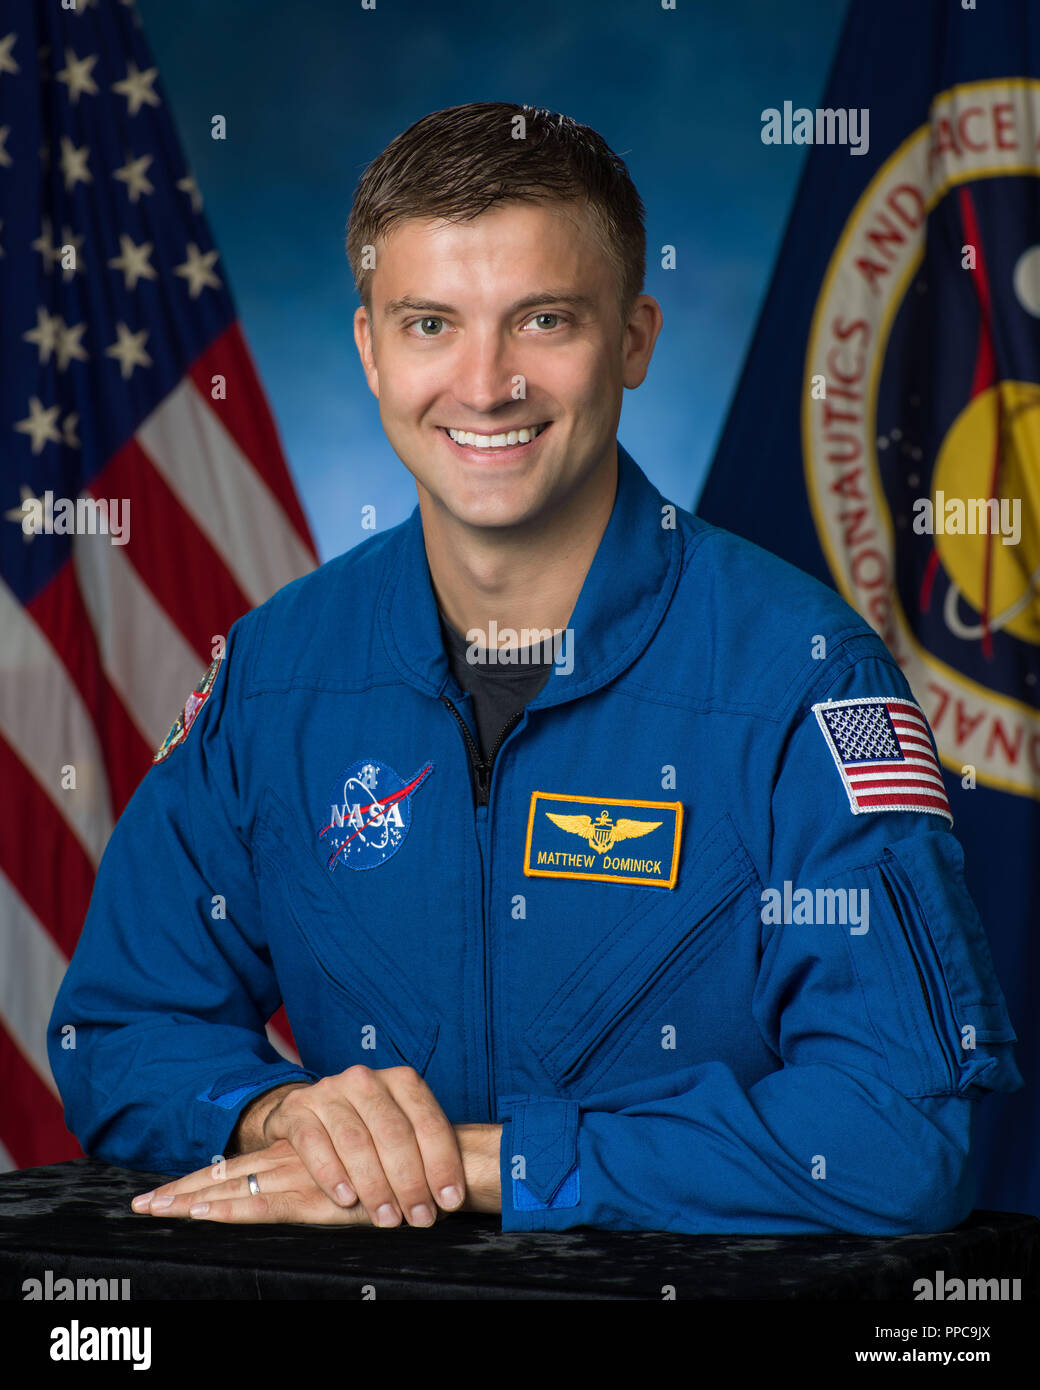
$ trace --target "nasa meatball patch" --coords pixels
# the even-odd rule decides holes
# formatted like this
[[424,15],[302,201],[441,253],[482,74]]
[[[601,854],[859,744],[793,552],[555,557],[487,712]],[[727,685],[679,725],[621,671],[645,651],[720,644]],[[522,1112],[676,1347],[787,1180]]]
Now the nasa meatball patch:
[[428,763],[405,782],[389,765],[376,758],[362,758],[351,764],[337,779],[327,801],[326,821],[317,835],[331,850],[326,865],[331,872],[341,863],[356,871],[380,867],[401,848],[411,824],[411,797],[434,769],[434,763]]
[[188,698],[166,736],[153,756],[153,764],[163,761],[177,745],[183,742],[198,714],[210,695],[223,660],[222,656],[214,659]]

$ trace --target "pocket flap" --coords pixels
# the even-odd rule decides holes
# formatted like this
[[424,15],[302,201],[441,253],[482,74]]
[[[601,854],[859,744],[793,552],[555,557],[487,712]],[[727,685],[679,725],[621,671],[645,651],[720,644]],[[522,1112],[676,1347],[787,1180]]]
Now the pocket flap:
[[677,889],[640,889],[640,901],[615,924],[599,947],[571,973],[531,1023],[526,1034],[528,1043],[556,1085],[569,1085],[601,1047],[610,1041],[623,1018],[661,982],[668,989],[672,969],[691,970],[724,940],[733,918],[722,910],[756,877],[754,866],[727,813],[700,842],[686,849]]
[[255,829],[254,850],[280,877],[292,922],[326,978],[364,1014],[372,1015],[377,1025],[384,1027],[399,1054],[422,1075],[426,1071],[440,1027],[435,1017],[423,1021],[423,1008],[399,970],[357,918],[341,886],[333,881],[301,834],[281,799],[269,788]]
[[[898,892],[908,900],[908,909],[901,914],[928,987],[949,1020],[951,1057],[957,1072],[957,1090],[964,1092],[975,1086],[1001,1091],[1015,1091],[1022,1083],[1009,1045],[1017,1039],[996,974],[984,928],[963,881],[963,849],[953,834],[938,833],[915,837],[913,842],[897,842],[888,846],[889,862],[886,872],[893,878]],[[950,894],[939,893],[939,884],[952,880],[960,891]],[[972,1028],[970,1048],[963,1044],[965,1026]]]

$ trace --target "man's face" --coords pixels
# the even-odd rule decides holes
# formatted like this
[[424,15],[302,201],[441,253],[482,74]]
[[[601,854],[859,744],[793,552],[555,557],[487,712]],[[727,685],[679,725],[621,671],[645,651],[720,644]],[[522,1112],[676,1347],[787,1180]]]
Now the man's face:
[[[355,337],[389,442],[424,491],[458,521],[477,528],[522,526],[552,512],[612,459],[623,388],[642,382],[661,317],[655,302],[641,295],[628,326],[618,325],[618,282],[582,211],[573,204],[503,203],[470,221],[412,220],[399,225],[378,248],[371,282],[372,316],[360,308],[355,315]],[[451,438],[450,431],[480,436],[475,442]],[[526,443],[518,432],[537,431]]]

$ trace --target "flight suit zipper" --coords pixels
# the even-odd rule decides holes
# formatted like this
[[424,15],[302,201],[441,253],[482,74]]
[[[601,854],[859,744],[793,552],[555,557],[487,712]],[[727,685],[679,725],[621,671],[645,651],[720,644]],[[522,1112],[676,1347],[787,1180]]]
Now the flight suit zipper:
[[477,794],[476,807],[489,805],[490,779],[495,758],[500,747],[508,733],[522,716],[523,710],[519,711],[511,717],[503,727],[493,747],[486,764],[481,758],[476,744],[463,718],[448,696],[441,695],[442,699],[457,721],[463,733],[471,761],[477,777]]
[[488,1122],[493,1123],[496,1118],[496,1105],[494,1093],[494,1054],[491,1021],[492,995],[491,964],[487,925],[488,921],[488,899],[490,892],[490,875],[487,870],[489,831],[490,782],[494,763],[498,751],[508,734],[522,717],[523,710],[516,712],[504,725],[485,763],[463,717],[448,696],[440,695],[442,700],[453,715],[461,728],[477,782],[475,818],[482,863],[481,929],[483,956],[483,993],[485,1028],[486,1077],[486,1099]]

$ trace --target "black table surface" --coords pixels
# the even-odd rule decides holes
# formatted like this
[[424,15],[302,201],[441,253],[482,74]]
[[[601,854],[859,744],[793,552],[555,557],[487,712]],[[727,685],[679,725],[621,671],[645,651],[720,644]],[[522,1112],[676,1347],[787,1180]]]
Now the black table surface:
[[357,1299],[367,1297],[421,1299],[662,1299],[671,1285],[676,1299],[801,1299],[913,1301],[916,1278],[1020,1278],[1022,1301],[1040,1298],[1040,1220],[1030,1215],[979,1210],[953,1232],[895,1237],[835,1236],[726,1236],[578,1229],[556,1233],[502,1233],[495,1217],[458,1214],[426,1230],[229,1225],[137,1215],[129,1206],[133,1196],[169,1180],[169,1175],[138,1173],[83,1159],[0,1175],[0,1299],[24,1299],[23,1280],[45,1278],[129,1279],[130,1299]]

